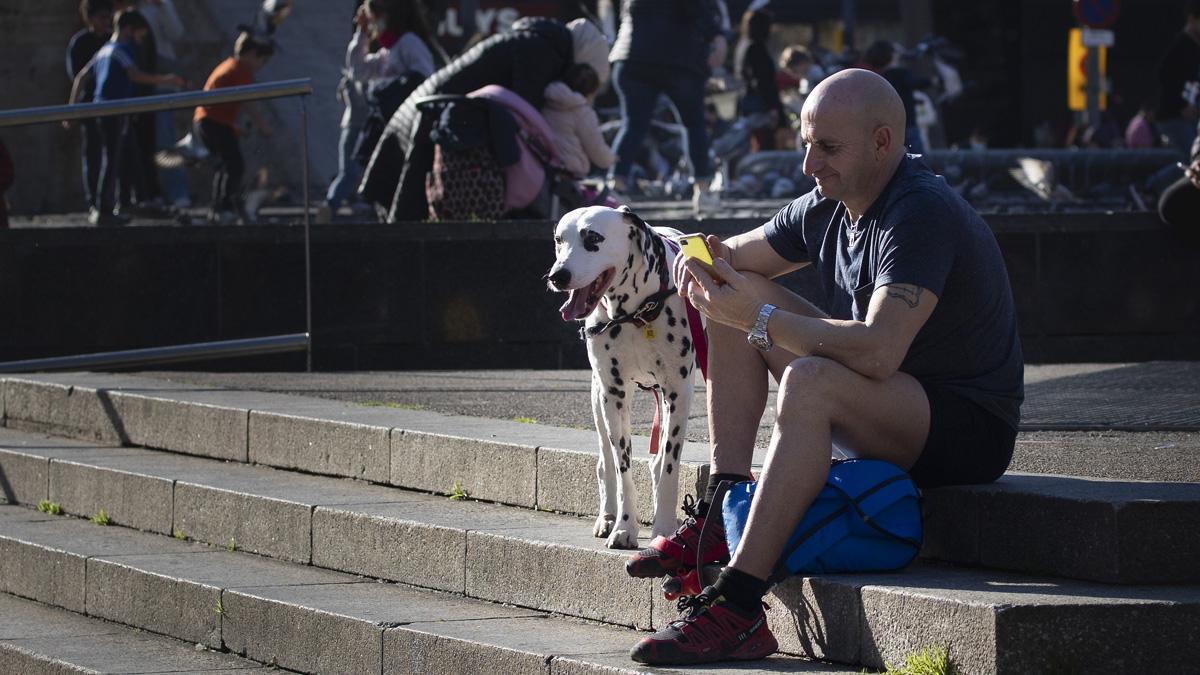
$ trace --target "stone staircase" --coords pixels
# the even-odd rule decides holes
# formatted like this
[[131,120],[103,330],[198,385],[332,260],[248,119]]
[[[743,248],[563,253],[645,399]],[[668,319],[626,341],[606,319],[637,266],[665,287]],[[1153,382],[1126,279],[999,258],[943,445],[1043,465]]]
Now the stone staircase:
[[[199,671],[276,666],[305,673],[457,672],[572,673],[646,672],[626,656],[640,635],[675,618],[656,581],[632,579],[621,568],[626,552],[609,550],[589,534],[594,511],[594,432],[255,392],[222,390],[120,375],[64,374],[5,377],[2,384],[0,446],[0,569],[0,648],[0,672],[49,672],[63,664],[104,672],[146,672],[143,663],[171,661],[174,670]],[[768,616],[783,653],[763,662],[683,669],[679,672],[853,672],[902,662],[906,654],[930,645],[946,646],[961,673],[1188,672],[1200,659],[1200,485],[1011,473],[995,485],[926,491],[927,531],[922,560],[901,573],[792,578],[773,589]],[[681,493],[694,491],[706,481],[705,447],[685,446]],[[635,472],[643,513],[649,513],[648,456],[641,438]],[[60,517],[34,510],[42,500],[59,505]],[[88,523],[103,509],[110,527]],[[470,499],[447,499],[454,486]]]

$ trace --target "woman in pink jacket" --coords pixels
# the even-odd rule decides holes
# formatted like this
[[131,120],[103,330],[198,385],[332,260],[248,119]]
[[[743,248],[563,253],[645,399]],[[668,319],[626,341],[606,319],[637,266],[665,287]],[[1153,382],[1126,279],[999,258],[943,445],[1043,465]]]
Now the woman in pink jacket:
[[600,85],[599,77],[594,69],[589,65],[578,63],[568,69],[563,81],[551,82],[545,89],[545,105],[541,113],[554,132],[556,145],[560,157],[566,169],[576,178],[588,176],[592,164],[601,170],[609,169],[616,157],[603,139],[597,115],[592,106],[592,101]]

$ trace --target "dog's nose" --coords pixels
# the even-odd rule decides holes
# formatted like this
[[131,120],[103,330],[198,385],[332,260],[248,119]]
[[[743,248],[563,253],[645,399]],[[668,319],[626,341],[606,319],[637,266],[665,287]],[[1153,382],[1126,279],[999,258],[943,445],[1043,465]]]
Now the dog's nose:
[[562,288],[570,284],[571,276],[570,270],[564,267],[556,270],[552,270],[549,274],[544,277],[554,286],[557,288]]

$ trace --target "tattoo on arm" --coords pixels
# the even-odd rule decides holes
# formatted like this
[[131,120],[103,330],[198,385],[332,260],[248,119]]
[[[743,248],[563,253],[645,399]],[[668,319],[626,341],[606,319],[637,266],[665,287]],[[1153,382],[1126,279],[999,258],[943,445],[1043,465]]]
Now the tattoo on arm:
[[888,287],[888,296],[903,300],[910,308],[916,308],[920,303],[920,299],[922,294],[925,289],[921,287],[913,285],[893,285]]

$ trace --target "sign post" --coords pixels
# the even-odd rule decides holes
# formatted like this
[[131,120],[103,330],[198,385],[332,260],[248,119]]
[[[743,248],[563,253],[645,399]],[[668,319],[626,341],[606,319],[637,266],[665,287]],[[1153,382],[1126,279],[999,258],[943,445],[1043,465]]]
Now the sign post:
[[1113,33],[1107,29],[1115,23],[1119,10],[1119,0],[1073,0],[1073,11],[1080,24],[1085,27],[1082,40],[1087,52],[1086,59],[1086,107],[1088,124],[1094,129],[1098,128],[1100,119],[1102,88],[1101,73],[1102,48],[1112,46],[1113,42]]
[[[1107,50],[1104,44],[1097,45],[1093,42],[1089,44],[1089,29],[1074,28],[1069,30],[1067,74],[1068,88],[1068,106],[1069,110],[1083,114],[1088,111],[1088,103],[1089,79],[1104,84],[1107,72]],[[1098,96],[1097,106],[1101,112],[1107,109],[1107,92],[1105,87],[1099,85],[1096,89]],[[1094,46],[1098,58],[1089,57],[1088,46]],[[1088,75],[1094,62],[1099,74]]]

